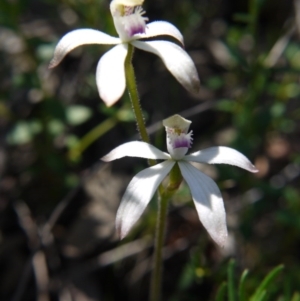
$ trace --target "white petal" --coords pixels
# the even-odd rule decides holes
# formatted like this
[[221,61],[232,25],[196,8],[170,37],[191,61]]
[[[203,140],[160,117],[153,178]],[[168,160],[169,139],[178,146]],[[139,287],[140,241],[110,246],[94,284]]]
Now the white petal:
[[236,150],[228,147],[218,146],[220,147],[213,147],[202,150],[185,156],[183,159],[187,161],[191,161],[196,162],[214,164],[227,164],[234,165],[254,173],[258,171],[254,165],[242,154]]
[[124,92],[126,84],[124,64],[127,53],[128,45],[126,44],[121,44],[116,46],[104,54],[99,61],[96,72],[96,81],[99,93],[101,98],[107,106],[111,106],[120,99]]
[[191,191],[192,197],[194,201],[197,212],[200,220],[214,241],[221,246],[223,246],[227,237],[226,216],[222,197],[219,189],[214,181],[198,170],[188,162],[179,161],[178,163],[183,177],[187,183]]
[[184,46],[184,40],[182,35],[180,31],[172,24],[168,22],[164,21],[156,21],[149,23],[146,25],[146,29],[144,34],[138,34],[134,35],[133,39],[140,39],[153,37],[161,35],[164,35],[171,36],[176,39]]
[[120,235],[121,239],[124,238],[143,213],[146,207],[152,198],[159,185],[166,176],[174,166],[175,162],[168,160],[139,172],[131,181],[128,186],[123,197],[119,208],[117,212],[116,221],[116,227]]
[[147,42],[137,41],[132,41],[131,44],[140,49],[153,53],[157,55],[162,59],[164,63],[167,68],[172,74],[188,91],[196,93],[200,90],[200,83],[195,65],[191,58],[182,48],[175,44],[171,42],[163,41],[151,41]]
[[65,56],[67,54],[75,48],[87,44],[106,44],[113,45],[118,44],[122,41],[119,38],[113,37],[100,31],[92,29],[79,29],[70,32],[63,36],[57,45],[54,52],[54,56],[49,65],[49,68],[53,68],[59,64]]
[[121,145],[112,150],[112,151],[105,156],[100,159],[104,161],[108,162],[127,156],[134,157],[138,157],[150,159],[162,159],[167,160],[171,158],[169,154],[163,152],[152,145],[149,144],[145,142],[137,141],[132,141],[134,142],[129,142]]

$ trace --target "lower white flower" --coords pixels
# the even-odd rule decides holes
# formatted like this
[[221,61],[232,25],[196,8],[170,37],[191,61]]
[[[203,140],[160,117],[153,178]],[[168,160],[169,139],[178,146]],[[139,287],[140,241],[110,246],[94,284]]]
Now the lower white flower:
[[178,115],[175,115],[163,121],[167,134],[167,145],[169,154],[161,151],[152,145],[147,143],[138,141],[130,142],[121,145],[102,158],[102,160],[107,162],[127,156],[134,157],[140,157],[150,159],[161,159],[165,161],[156,165],[143,170],[134,177],[129,184],[121,201],[116,218],[116,227],[120,234],[121,239],[125,237],[133,226],[141,216],[160,184],[177,163],[184,179],[188,185],[200,220],[214,241],[222,247],[227,236],[226,217],[222,196],[220,191],[215,182],[210,178],[193,166],[189,161],[196,162],[214,164],[224,163],[237,166],[254,173],[258,171],[244,155],[237,151],[231,148],[221,146],[208,148],[188,155],[186,155],[188,149],[191,145],[192,140],[191,136],[192,132],[188,133],[188,129],[191,122]]
[[102,56],[98,63],[96,74],[96,82],[100,96],[107,106],[110,106],[120,99],[124,92],[126,86],[124,64],[128,51],[128,44],[145,51],[158,55],[162,60],[167,68],[172,74],[188,91],[196,93],[199,91],[200,83],[195,65],[190,57],[183,48],[174,43],[162,40],[156,41],[141,41],[139,40],[164,35],[170,36],[176,39],[179,43],[183,45],[183,37],[179,30],[171,23],[164,21],[157,21],[146,24],[148,18],[143,16],[145,13],[141,7],[143,0],[112,0],[110,6],[111,13],[114,21],[115,28],[119,36],[118,38],[94,29],[80,29],[74,30],[64,35],[57,45],[54,52],[54,56],[49,65],[49,69],[57,66],[69,52],[78,47],[87,44],[96,44],[117,45]]

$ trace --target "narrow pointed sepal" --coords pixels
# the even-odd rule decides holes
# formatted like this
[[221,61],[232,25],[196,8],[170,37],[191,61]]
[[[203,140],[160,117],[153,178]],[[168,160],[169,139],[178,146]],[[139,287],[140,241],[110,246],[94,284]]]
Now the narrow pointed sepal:
[[121,44],[116,46],[104,54],[99,61],[96,72],[96,81],[100,97],[105,103],[108,107],[111,106],[119,100],[123,94],[126,86],[125,71],[124,64],[128,50],[128,44]]
[[105,156],[100,159],[104,161],[108,162],[121,158],[128,156],[131,157],[137,157],[149,159],[159,159],[166,160],[170,159],[170,155],[166,153],[163,152],[152,145],[149,144],[145,142],[137,141],[132,141],[134,142],[129,142],[121,145],[112,150],[112,151]]
[[198,93],[200,88],[200,82],[196,68],[194,63],[189,55],[182,48],[175,44],[171,42],[165,41],[151,41],[147,42],[137,41],[132,41],[131,44],[138,48],[155,54],[159,56],[163,61],[166,67],[184,88],[193,93]]
[[159,185],[170,171],[176,162],[168,160],[139,172],[131,181],[128,186],[122,199],[116,215],[116,228],[122,240],[125,237],[143,213],[148,204],[152,198]]
[[157,36],[170,36],[174,38],[178,41],[184,46],[184,40],[182,35],[180,31],[172,24],[168,22],[164,21],[153,21],[155,22],[151,22],[146,25],[145,33],[141,34],[137,34],[133,36],[133,40],[140,39],[149,38]]
[[227,164],[237,166],[246,170],[250,172],[254,173],[258,172],[258,169],[241,153],[234,149],[227,147],[221,146],[213,147],[209,148],[187,155],[183,158],[184,160],[202,163],[217,164]]
[[74,49],[80,46],[87,44],[105,44],[112,45],[121,43],[121,40],[119,38],[113,37],[100,31],[92,29],[77,29],[79,30],[74,30],[68,33],[61,38],[56,47],[54,52],[54,56],[49,65],[49,68],[53,68],[58,65],[67,54]]
[[197,169],[189,163],[183,161],[179,161],[178,164],[181,171],[183,177],[187,183],[190,189],[191,193],[199,218],[201,222],[208,232],[214,241],[220,246],[224,246],[227,235],[226,216],[222,196],[220,191],[218,187],[215,182]]

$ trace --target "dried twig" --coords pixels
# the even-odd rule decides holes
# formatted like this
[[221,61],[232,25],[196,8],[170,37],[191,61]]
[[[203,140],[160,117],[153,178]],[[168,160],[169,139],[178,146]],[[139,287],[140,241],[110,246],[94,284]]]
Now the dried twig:
[[20,226],[23,230],[27,237],[28,242],[28,246],[31,250],[30,258],[25,266],[17,288],[12,299],[14,301],[20,300],[26,288],[27,283],[32,271],[34,271],[37,290],[37,301],[49,301],[50,299],[47,290],[49,282],[48,273],[48,269],[45,258],[45,254],[40,250],[41,242],[40,244],[39,232],[38,227],[32,217],[29,207],[22,201],[20,200],[14,204],[14,208],[17,214],[19,221]]

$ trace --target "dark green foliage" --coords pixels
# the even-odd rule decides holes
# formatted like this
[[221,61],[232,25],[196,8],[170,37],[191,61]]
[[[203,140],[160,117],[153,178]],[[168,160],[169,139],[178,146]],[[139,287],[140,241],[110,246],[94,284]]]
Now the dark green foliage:
[[[253,293],[249,293],[247,289],[247,279],[249,276],[249,271],[245,270],[242,274],[240,278],[238,290],[238,294],[237,295],[235,276],[235,263],[232,259],[228,265],[228,282],[222,284],[218,290],[215,300],[218,301],[226,301],[224,300],[233,301],[245,301],[247,300],[252,301],[256,301],[279,300],[279,294],[282,294],[282,287],[277,287],[277,279],[284,268],[284,266],[280,265],[271,270],[264,278],[260,283],[258,282],[255,289]],[[274,296],[274,290],[278,294],[278,298]],[[226,287],[228,287],[227,298],[226,297]]]

